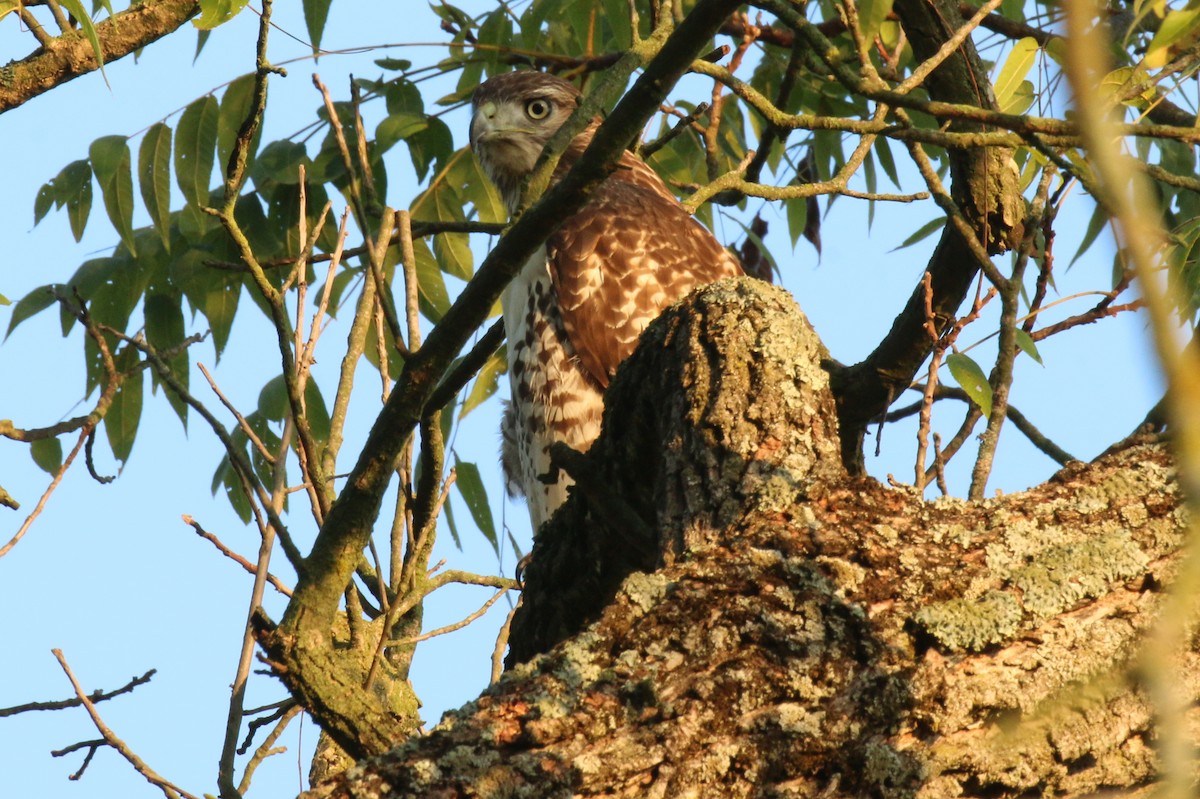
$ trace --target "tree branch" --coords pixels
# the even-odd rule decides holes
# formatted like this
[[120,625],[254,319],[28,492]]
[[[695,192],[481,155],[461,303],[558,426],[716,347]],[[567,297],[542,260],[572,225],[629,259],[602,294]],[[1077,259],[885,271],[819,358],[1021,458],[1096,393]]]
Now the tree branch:
[[[0,114],[62,84],[100,68],[87,36],[81,30],[70,30],[23,59],[0,68]],[[105,63],[110,63],[138,50],[175,31],[200,11],[200,0],[146,0],[95,25]]]
[[[77,697],[72,699],[40,702],[33,702],[6,708],[0,708],[0,717],[4,717],[32,711],[57,710],[81,706],[84,702]],[[122,687],[108,692],[96,690],[87,697],[93,704],[111,699],[124,694],[131,692],[139,686],[148,683],[156,673],[156,669],[151,669],[140,677],[134,677]]]

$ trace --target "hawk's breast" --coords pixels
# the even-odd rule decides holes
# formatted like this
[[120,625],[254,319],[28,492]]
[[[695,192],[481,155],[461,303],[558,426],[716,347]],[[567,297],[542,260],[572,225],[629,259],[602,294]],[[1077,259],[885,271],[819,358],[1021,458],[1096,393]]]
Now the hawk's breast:
[[538,479],[550,470],[549,446],[558,440],[577,450],[586,451],[599,433],[603,407],[602,390],[584,369],[564,326],[544,247],[533,255],[501,297],[508,344],[508,364],[512,394],[510,410],[505,416],[504,445],[512,450],[504,458],[509,487],[527,495],[535,531],[565,499],[570,479],[562,473],[556,483],[548,485]]

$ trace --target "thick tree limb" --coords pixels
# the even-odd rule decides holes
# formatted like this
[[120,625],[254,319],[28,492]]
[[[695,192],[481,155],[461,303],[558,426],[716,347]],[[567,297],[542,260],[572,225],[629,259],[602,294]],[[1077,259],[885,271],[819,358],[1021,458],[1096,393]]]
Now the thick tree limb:
[[[624,541],[611,535],[605,499],[577,491],[537,540],[513,652],[528,661],[429,733],[310,792],[310,799],[371,796],[820,796],[826,799],[1137,795],[1156,780],[1155,724],[1135,667],[1172,669],[1192,696],[1200,696],[1200,656],[1194,651],[1178,664],[1136,664],[1137,650],[1176,564],[1186,522],[1170,459],[1161,447],[1130,448],[1093,464],[1068,467],[1043,486],[996,500],[931,502],[845,473],[839,463],[831,397],[818,364],[821,344],[793,305],[777,290],[747,280],[720,282],[663,315],[613,382],[602,436],[585,457],[606,476],[605,489],[654,528],[655,572],[631,560]],[[575,604],[600,587],[606,593],[581,614]],[[572,577],[590,586],[565,596]]]
[[[89,39],[79,30],[71,30],[57,37],[25,58],[0,68],[0,113],[10,110],[39,95],[73,79],[96,70],[99,66]],[[105,64],[111,63],[173,32],[199,12],[199,0],[144,0],[96,25]]]

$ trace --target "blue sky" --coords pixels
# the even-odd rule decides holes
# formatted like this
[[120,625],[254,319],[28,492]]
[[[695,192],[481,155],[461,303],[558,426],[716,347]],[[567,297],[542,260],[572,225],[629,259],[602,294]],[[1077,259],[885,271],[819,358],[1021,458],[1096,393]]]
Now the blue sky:
[[[86,688],[113,688],[153,667],[159,671],[149,686],[99,707],[106,721],[156,770],[194,793],[215,792],[215,771],[250,589],[249,577],[198,538],[179,516],[188,513],[242,553],[252,557],[258,540],[208,488],[221,451],[196,417],[186,433],[164,401],[148,394],[141,433],[119,480],[99,486],[76,464],[24,540],[0,562],[0,606],[5,607],[0,707],[68,696],[71,689],[48,650],[60,646]],[[111,89],[98,74],[88,75],[5,114],[0,215],[9,255],[0,271],[0,292],[15,301],[37,285],[66,279],[84,259],[108,252],[118,239],[102,213],[99,191],[83,242],[72,241],[65,214],[54,213],[33,228],[33,201],[37,188],[104,134],[135,134],[252,67],[256,18],[249,12],[217,31],[193,65],[195,35],[186,30],[106,69]],[[919,276],[934,239],[893,253],[910,232],[938,214],[932,203],[880,205],[868,232],[863,203],[841,198],[824,219],[822,259],[803,241],[792,253],[781,211],[764,210],[785,281],[836,358],[849,364],[863,357],[885,332]],[[1042,342],[1043,366],[1021,357],[1012,401],[1047,434],[1078,457],[1089,458],[1131,430],[1162,392],[1140,314],[1129,314]],[[81,755],[53,759],[48,751],[97,736],[82,709],[0,718],[5,793],[17,796],[152,796],[158,793],[112,751],[101,751],[80,783],[67,782]],[[62,339],[56,312],[28,321],[0,347],[0,416],[22,427],[40,427],[85,412],[80,333]],[[427,723],[475,696],[486,683],[492,642],[505,610],[503,602],[466,631],[422,644],[412,674]],[[374,58],[389,56],[433,64],[443,53],[430,48],[397,48],[290,63],[288,78],[273,78],[264,141],[287,136],[309,123],[319,100],[308,79],[316,69],[337,96],[346,96],[348,74],[375,77]],[[327,49],[444,39],[427,5],[338,0],[324,38]],[[248,317],[239,321],[215,377],[235,404],[251,408],[277,357],[271,330]],[[1071,270],[1065,268],[1090,214],[1090,203],[1075,191],[1060,218],[1058,294],[1107,287],[1113,247],[1103,239]],[[0,440],[0,483],[23,504],[17,513],[0,508],[0,539],[8,540],[50,480],[34,466],[23,444]],[[279,741],[290,750],[261,767],[252,795],[285,795],[299,791],[317,730],[308,722]],[[1011,429],[1002,438],[991,488],[1011,493],[1046,479],[1057,467]],[[453,443],[464,459],[479,462],[490,494],[499,500],[495,401],[466,420]],[[902,424],[885,429],[881,458],[867,457],[873,475],[910,481],[915,425]],[[443,534],[437,554],[449,567],[512,574],[511,552],[500,565],[482,537],[467,533],[461,553]],[[427,630],[475,611],[491,593],[486,589],[450,589],[429,604]],[[406,207],[418,190],[399,146],[389,154],[391,206]],[[368,430],[377,404],[364,397],[347,433],[346,459]],[[526,547],[530,536],[523,506],[497,503],[496,512]],[[0,51],[19,57],[32,45],[8,18],[0,28]],[[307,54],[307,47],[276,31],[270,49],[275,63]],[[272,680],[256,678],[247,705],[276,701],[283,692]],[[281,29],[306,37],[299,11],[280,3],[275,18]],[[951,405],[934,415],[946,438],[957,428],[962,409]],[[971,459],[965,454],[952,468],[952,488],[964,494]],[[336,331],[316,375],[324,386],[336,364]],[[1085,297],[1046,314],[1048,321],[1084,310],[1095,301]],[[447,118],[459,144],[465,141],[465,113]],[[730,243],[741,239],[738,225],[718,223],[718,234]],[[100,472],[117,470],[105,447],[97,447]],[[212,346],[205,342],[192,355],[212,368]],[[284,606],[268,588],[267,611],[278,618]],[[297,536],[305,542],[314,534],[295,513]],[[680,91],[704,100],[705,86],[694,82]],[[378,384],[362,373],[363,396],[378,393]],[[974,353],[985,368],[992,353],[986,344]],[[11,308],[0,307],[0,325],[6,329]]]

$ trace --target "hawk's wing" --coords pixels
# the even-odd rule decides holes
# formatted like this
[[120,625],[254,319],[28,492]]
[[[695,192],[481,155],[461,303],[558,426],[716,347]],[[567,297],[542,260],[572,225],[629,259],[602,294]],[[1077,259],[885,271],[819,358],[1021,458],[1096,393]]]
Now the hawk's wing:
[[639,161],[602,183],[585,208],[571,218],[547,241],[548,266],[556,291],[563,325],[584,368],[605,388],[621,362],[631,354],[641,333],[662,311],[695,288],[725,277],[743,274],[739,262],[698,221],[691,217],[645,164]]

